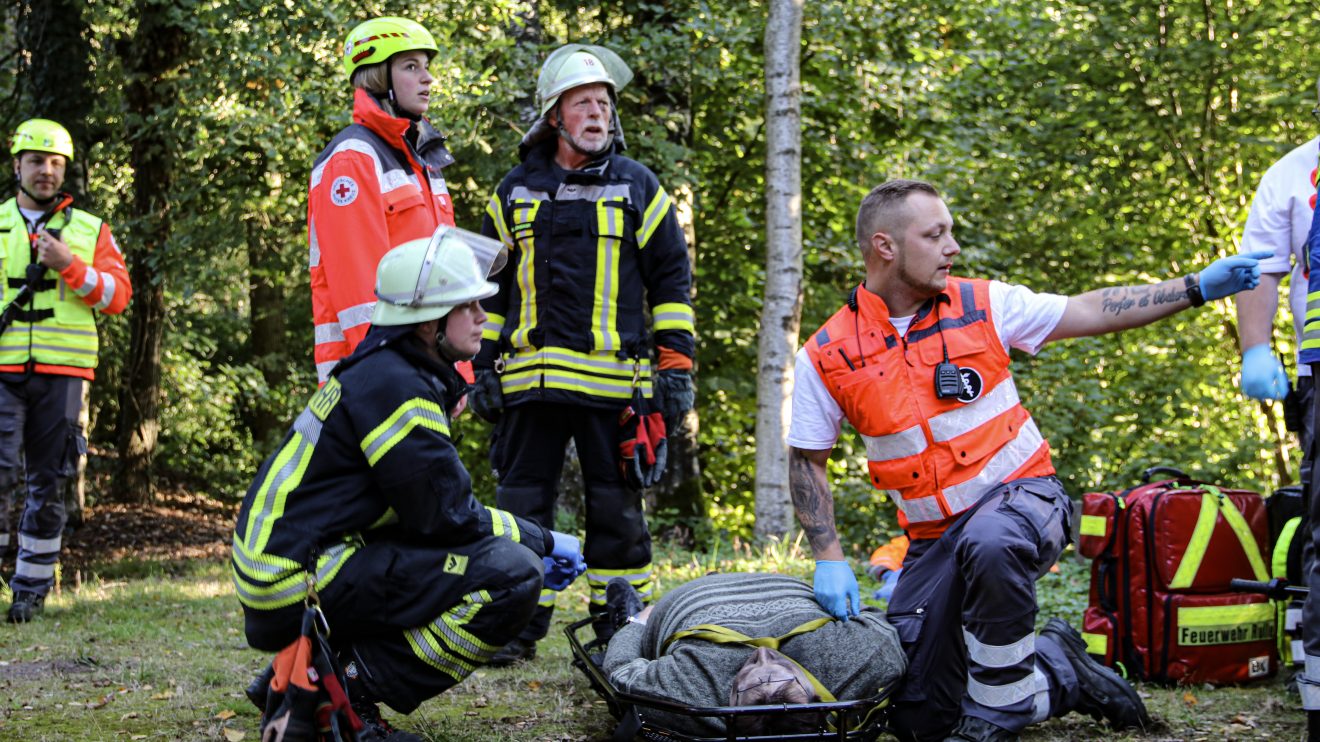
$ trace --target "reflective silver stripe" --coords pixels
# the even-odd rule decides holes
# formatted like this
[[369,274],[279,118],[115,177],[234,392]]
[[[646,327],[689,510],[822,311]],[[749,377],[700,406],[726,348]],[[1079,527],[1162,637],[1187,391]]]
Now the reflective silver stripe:
[[891,491],[891,497],[898,505],[910,523],[943,520],[945,517],[935,496],[931,496],[909,499],[905,499],[898,491]]
[[319,436],[323,428],[323,422],[308,408],[304,408],[292,426],[294,430],[301,434],[306,441],[313,447],[319,442]]
[[692,323],[694,316],[690,310],[688,311],[673,311],[656,313],[652,315],[653,325],[666,321]]
[[554,605],[555,601],[556,592],[543,587],[537,604],[541,606],[550,607]]
[[1034,703],[1034,710],[1031,723],[1040,723],[1049,718],[1050,704],[1048,679],[1038,665],[1033,668],[1033,676],[1036,682],[1036,689]]
[[1017,436],[992,456],[983,468],[972,479],[943,489],[944,497],[953,514],[961,512],[975,504],[987,489],[1003,482],[1030,459],[1041,447],[1044,441],[1033,419],[1028,418],[1019,430]]
[[1297,685],[1300,692],[1303,710],[1320,710],[1320,657],[1306,654],[1303,672],[1297,676]]
[[7,547],[10,543],[10,533],[0,533],[0,547]]
[[244,576],[264,576],[272,583],[296,573],[296,569],[283,565],[259,561],[248,555],[246,547],[236,534],[233,538],[232,551],[232,557],[234,561],[241,565]]
[[[620,360],[612,354],[607,354],[602,357],[594,357],[583,354],[578,355],[552,350],[542,350],[529,352],[519,351],[506,363],[506,373],[516,371],[529,366],[548,363],[558,363],[568,366],[574,370],[597,371],[626,378],[631,383],[633,361],[629,359]],[[643,375],[648,375],[651,363],[649,359],[641,359],[641,371]]]
[[[555,385],[588,391],[593,391],[603,393],[631,393],[631,382],[627,380],[620,380],[614,383],[598,382],[579,375],[567,375],[550,370],[546,370],[541,376],[544,385]],[[507,372],[501,379],[507,384],[512,385],[512,375]]]
[[485,323],[483,325],[483,331],[490,332],[499,333],[503,330],[504,323],[502,319],[490,319]]
[[421,400],[404,403],[400,410],[406,408],[389,427],[383,430],[374,430],[368,435],[372,442],[362,451],[373,466],[380,450],[397,444],[405,432],[412,428],[415,424],[414,420],[430,420],[432,425],[422,425],[422,427],[433,430],[440,429],[447,435],[449,431],[447,419],[443,413],[438,410],[416,404]]
[[865,442],[868,461],[881,462],[899,459],[919,454],[927,448],[927,441],[923,429],[918,425],[897,433],[880,436],[862,436]]
[[315,224],[311,223],[309,231],[309,268],[314,268],[320,265],[321,252],[319,246]]
[[1302,639],[1293,639],[1290,644],[1290,650],[1292,658],[1292,664],[1295,666],[1301,664],[1300,658],[1304,657],[1304,643]]
[[[32,329],[36,334],[43,335],[68,335],[76,337],[87,337],[94,338],[98,335],[94,329],[89,330],[65,327],[40,325],[35,327],[28,325],[23,325],[23,327]],[[20,330],[17,330],[26,335],[27,333]]]
[[25,577],[37,579],[49,579],[54,577],[56,569],[56,564],[43,565],[41,564],[35,564],[22,560],[18,560],[16,564],[15,577]]
[[967,680],[967,695],[974,701],[983,706],[994,708],[1000,708],[1010,706],[1030,697],[1036,693],[1036,678],[1034,672],[1018,681],[1003,685],[991,685],[979,682],[969,674]]
[[338,359],[334,360],[321,362],[316,364],[318,379],[318,383],[323,383],[330,378],[330,372],[338,362]]
[[339,322],[330,322],[321,324],[315,325],[314,329],[315,343],[319,344],[344,341],[345,337]]
[[99,272],[93,268],[89,266],[85,272],[85,276],[83,284],[75,289],[75,293],[81,297],[84,297],[92,291],[99,283]]
[[95,310],[102,310],[110,304],[114,297],[116,290],[116,283],[114,277],[108,273],[104,275],[104,286],[102,295],[100,300],[91,307]]
[[1010,376],[1000,383],[988,394],[972,402],[955,409],[930,418],[928,422],[934,440],[938,442],[947,441],[975,429],[1017,406],[1021,402],[1013,380]]
[[975,636],[964,628],[963,633],[971,662],[982,667],[1001,668],[1015,666],[1035,654],[1035,634],[1029,634],[1016,642],[1008,645],[993,645],[980,642]]
[[34,553],[44,554],[57,552],[61,549],[62,543],[62,536],[57,536],[53,538],[43,539],[35,538],[19,532],[19,548]]
[[[63,346],[35,343],[30,346],[31,350],[42,350],[56,352],[67,353],[91,357],[97,356],[97,351],[84,348],[67,346]],[[7,351],[26,351],[30,347],[24,344],[22,345],[0,345],[0,352]]]
[[346,308],[337,312],[337,314],[340,324],[343,329],[349,329],[370,323],[373,310],[376,302],[372,301]]
[[1285,630],[1292,630],[1300,626],[1302,617],[1302,608],[1286,608],[1285,615]]
[[339,153],[351,151],[366,155],[371,159],[380,189],[380,193],[384,194],[410,183],[420,189],[420,183],[414,174],[406,174],[400,167],[386,171],[373,147],[369,143],[355,139],[347,139],[340,144],[313,169],[311,176],[311,188],[316,188],[321,182],[326,167]]
[[109,236],[109,241],[116,253],[122,256],[122,252],[118,245],[116,240],[112,233]]
[[[310,449],[315,446],[315,441],[309,441],[305,435],[299,435],[296,447],[284,464],[273,476],[268,477],[269,484],[264,487],[267,493],[274,494],[279,493],[284,486],[285,482],[297,475],[305,457],[311,455]],[[262,510],[253,521],[248,533],[249,543],[255,543],[258,536],[266,531],[266,522],[273,514],[268,510]],[[304,419],[309,418],[319,426],[319,422],[308,409],[304,409],[295,422],[294,429],[301,434],[300,426],[308,427]],[[314,433],[319,437],[319,428]]]
[[585,200],[594,202],[619,198],[631,204],[631,189],[626,185],[615,184],[607,185],[589,185],[564,183],[559,186],[555,199],[557,201]]
[[[241,599],[250,604],[255,605],[275,607],[302,599],[306,594],[306,585],[304,580],[296,580],[288,587],[275,593],[254,592],[249,587],[249,581],[240,575],[235,581],[235,587]],[[316,573],[316,584],[319,589],[329,576],[336,572],[344,561],[348,546],[341,543],[327,549],[320,558]],[[272,577],[270,582],[274,584],[298,574],[302,570],[294,569]]]
[[430,178],[429,181],[430,186],[433,196],[448,195],[449,193],[446,182],[441,176],[436,178]]
[[510,202],[518,200],[545,201],[549,199],[549,195],[546,191],[532,190],[522,185],[517,185],[512,188],[509,195]]

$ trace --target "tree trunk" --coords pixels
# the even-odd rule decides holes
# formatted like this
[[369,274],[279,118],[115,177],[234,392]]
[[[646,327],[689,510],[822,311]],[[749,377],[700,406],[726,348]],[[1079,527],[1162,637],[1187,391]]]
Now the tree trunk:
[[[91,74],[91,50],[83,17],[86,0],[21,0],[17,14],[17,32],[19,44],[24,53],[20,57],[20,87],[30,106],[20,107],[14,125],[27,118],[40,117],[57,121],[69,131],[75,144],[75,156],[66,174],[65,189],[73,194],[81,206],[86,184],[85,154],[89,145],[88,115],[94,99],[88,91]],[[6,138],[13,126],[5,126]]]
[[165,265],[171,228],[170,198],[175,170],[175,143],[173,136],[178,103],[177,86],[167,74],[186,59],[187,31],[176,21],[192,17],[192,3],[181,0],[137,0],[133,15],[140,20],[134,35],[118,47],[127,79],[125,94],[128,111],[125,136],[131,141],[130,163],[134,173],[130,211],[135,227],[126,243],[134,295],[130,313],[131,340],[121,389],[118,450],[120,457],[115,494],[122,501],[150,502],[153,495],[152,461],[158,439],[162,341],[165,324]]
[[801,122],[799,65],[803,0],[771,0],[765,37],[767,150],[766,155],[766,278],[758,341],[758,405],[756,432],[755,531],[758,536],[784,536],[791,525],[792,509],[788,481],[787,415],[790,409],[794,355],[798,343],[801,309],[803,264],[801,218]]

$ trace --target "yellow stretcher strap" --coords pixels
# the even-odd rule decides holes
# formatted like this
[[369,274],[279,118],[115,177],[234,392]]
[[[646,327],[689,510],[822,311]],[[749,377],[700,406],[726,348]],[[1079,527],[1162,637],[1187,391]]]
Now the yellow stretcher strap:
[[[718,644],[734,643],[752,647],[763,647],[778,650],[782,643],[795,636],[813,631],[835,620],[831,617],[823,617],[806,622],[779,637],[749,637],[732,629],[714,624],[703,624],[676,632],[666,639],[661,648],[661,653],[666,652],[670,644],[681,639],[698,639]],[[836,702],[836,698],[818,679],[793,659],[784,655],[788,660],[798,666],[810,682],[816,694],[823,702]]]

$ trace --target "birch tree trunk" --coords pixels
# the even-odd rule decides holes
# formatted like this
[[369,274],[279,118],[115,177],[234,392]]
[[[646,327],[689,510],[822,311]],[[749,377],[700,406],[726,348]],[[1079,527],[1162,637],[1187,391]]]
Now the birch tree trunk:
[[793,519],[788,480],[787,429],[792,387],[793,360],[799,337],[803,270],[801,216],[801,125],[799,65],[803,0],[771,0],[765,38],[767,152],[766,156],[766,276],[758,342],[757,443],[755,487],[756,535],[785,535]]

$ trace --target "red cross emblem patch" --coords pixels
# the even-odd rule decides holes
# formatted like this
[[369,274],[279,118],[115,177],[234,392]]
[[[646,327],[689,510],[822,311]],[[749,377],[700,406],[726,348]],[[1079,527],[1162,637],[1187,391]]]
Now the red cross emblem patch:
[[357,197],[359,190],[358,186],[354,180],[348,176],[339,176],[333,182],[330,188],[330,193],[332,201],[336,206],[345,206],[351,204]]

